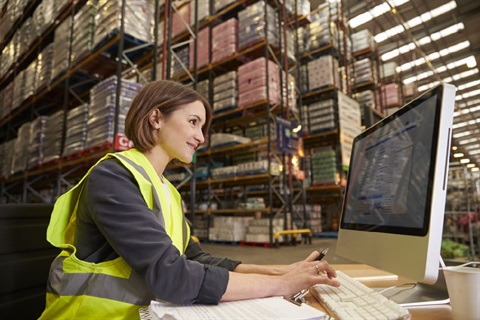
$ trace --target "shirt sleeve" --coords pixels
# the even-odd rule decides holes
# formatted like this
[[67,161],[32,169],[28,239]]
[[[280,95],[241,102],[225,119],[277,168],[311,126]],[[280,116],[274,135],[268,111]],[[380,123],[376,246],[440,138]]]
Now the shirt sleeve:
[[191,238],[190,240],[185,253],[188,259],[200,262],[200,263],[205,264],[213,265],[228,269],[228,270],[232,271],[242,262],[238,261],[225,258],[221,258],[213,256],[202,249],[199,243],[194,241]]
[[[152,292],[157,298],[179,304],[216,304],[225,292],[229,277],[228,270],[220,266],[223,264],[203,264],[198,261],[189,260],[186,255],[181,255],[154,214],[147,206],[141,194],[133,175],[116,160],[112,159],[102,162],[93,169],[87,179],[85,187],[80,199],[78,223],[94,224],[102,234],[109,246],[130,265],[132,269],[142,277]],[[89,239],[82,239],[82,232],[77,232],[78,242],[83,244],[87,243]],[[77,227],[77,231],[82,229]]]

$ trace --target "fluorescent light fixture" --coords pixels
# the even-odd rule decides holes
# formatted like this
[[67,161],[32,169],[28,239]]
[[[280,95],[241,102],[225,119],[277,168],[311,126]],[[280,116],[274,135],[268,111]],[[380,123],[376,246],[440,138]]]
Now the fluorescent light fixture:
[[463,100],[463,99],[472,97],[478,95],[480,95],[480,89],[476,89],[478,90],[475,90],[461,94],[457,95],[455,98],[456,101]]
[[459,144],[462,145],[474,142],[477,142],[478,140],[478,138],[471,138],[469,139],[458,141]]
[[[436,41],[442,38],[458,32],[464,29],[464,23],[458,23],[434,33],[429,36],[424,37],[418,40],[417,44],[421,46],[431,43],[432,41]],[[415,50],[416,46],[413,42],[403,46],[385,53],[381,57],[382,61],[387,61],[396,57],[401,54],[405,54],[406,53]]]
[[480,80],[474,80],[476,81],[472,81],[468,83],[461,85],[457,87],[457,91],[459,91],[472,87],[480,85]]
[[[449,69],[453,69],[458,67],[464,64],[472,63],[471,59],[475,60],[475,57],[473,55],[450,63],[446,65],[448,66],[441,66],[436,69],[435,68],[435,73],[438,74],[446,71]],[[404,84],[409,84],[429,77],[435,74],[430,70],[412,77],[404,79]],[[478,73],[478,69],[471,69],[477,71],[472,74]],[[459,80],[454,76],[453,76],[453,80]],[[445,82],[449,82],[447,81],[444,79]],[[456,98],[458,101],[458,96]]]
[[[433,61],[439,59],[439,58],[450,54],[470,47],[470,42],[467,40],[447,48],[434,53],[430,54],[425,58],[424,57],[402,65],[397,68],[397,72],[403,72],[426,63],[426,60]],[[471,63],[470,60],[461,61],[464,59],[458,61],[459,65]],[[448,69],[448,64],[447,67]]]
[[477,106],[465,109],[463,109],[462,107],[461,112],[454,112],[454,117],[455,117],[466,114],[471,113],[478,111],[480,111],[480,105]]
[[473,155],[480,154],[480,149],[476,149],[478,150],[473,150],[468,153],[471,155]]
[[475,125],[476,123],[480,123],[480,119],[476,119],[474,120],[466,121],[458,123],[455,123],[452,128],[455,129],[467,126],[468,125]]
[[465,155],[462,153],[456,153],[452,156],[455,158],[461,158]]
[[480,170],[478,167],[475,167],[471,169],[472,172],[476,172]]
[[469,163],[469,165],[468,163],[466,167],[469,168],[474,168],[476,165],[472,163]]
[[470,159],[466,158],[462,159],[460,161],[461,164],[466,164],[470,162]]
[[[405,27],[408,29],[415,27],[436,17],[446,13],[458,7],[455,1],[450,1],[444,5],[425,13],[410,20],[405,23]],[[374,38],[377,43],[380,43],[391,37],[400,33],[404,31],[404,27],[400,25],[397,26],[376,35]]]
[[453,151],[457,150],[457,146],[452,146],[452,150],[455,150]]
[[[391,7],[385,2],[380,5],[378,5],[372,9],[353,18],[349,20],[348,24],[349,24],[351,28],[355,28],[370,21],[374,18],[379,16],[389,11]],[[399,6],[409,1],[410,0],[391,0],[387,2],[394,8]]]
[[464,147],[464,149],[469,150],[475,149],[479,149],[480,148],[480,144],[476,144],[474,145],[469,145]]

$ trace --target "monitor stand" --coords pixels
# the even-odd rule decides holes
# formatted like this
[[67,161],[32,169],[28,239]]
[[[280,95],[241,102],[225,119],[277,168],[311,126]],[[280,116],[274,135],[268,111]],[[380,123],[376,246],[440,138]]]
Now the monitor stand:
[[[382,292],[384,296],[405,307],[429,305],[449,304],[449,298],[446,284],[443,272],[440,268],[436,283],[433,285],[429,285],[421,283],[417,283],[415,287],[409,286],[389,289]],[[378,291],[385,290],[383,289],[378,289],[374,289]]]

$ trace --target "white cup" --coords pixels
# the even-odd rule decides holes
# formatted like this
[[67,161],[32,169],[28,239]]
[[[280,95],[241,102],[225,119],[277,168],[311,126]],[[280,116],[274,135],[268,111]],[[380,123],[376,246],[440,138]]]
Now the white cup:
[[447,286],[451,306],[454,319],[461,320],[480,320],[480,269],[478,268],[467,267],[463,265],[463,266],[444,267],[443,269]]

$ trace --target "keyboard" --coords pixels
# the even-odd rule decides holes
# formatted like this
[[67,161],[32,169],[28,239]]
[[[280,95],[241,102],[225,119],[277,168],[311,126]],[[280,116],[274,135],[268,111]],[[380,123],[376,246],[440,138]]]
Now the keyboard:
[[342,320],[365,319],[371,320],[373,319],[404,320],[411,319],[411,315],[408,310],[400,305],[344,273],[336,270],[337,276],[336,280],[340,282],[341,286],[337,288],[327,285],[317,285],[313,286],[311,292],[330,315],[336,319]]

